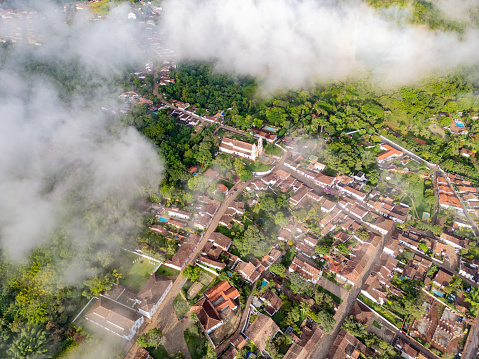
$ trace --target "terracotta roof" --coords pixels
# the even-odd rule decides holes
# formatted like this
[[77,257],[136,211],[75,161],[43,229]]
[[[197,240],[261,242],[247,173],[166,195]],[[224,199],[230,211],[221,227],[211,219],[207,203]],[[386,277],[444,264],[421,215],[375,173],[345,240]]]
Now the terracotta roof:
[[[382,161],[393,156],[398,156],[402,155],[402,152],[393,148],[390,149],[376,156],[379,161]],[[389,146],[389,147],[391,146],[387,145],[385,146]]]
[[209,236],[209,241],[213,241],[213,245],[220,247],[226,251],[229,247],[231,245],[232,239],[223,234],[219,232],[214,232]]
[[349,192],[361,198],[366,198],[367,194],[367,193],[359,191],[349,186],[346,186],[342,188],[342,192],[343,191]]
[[289,268],[290,271],[296,272],[300,275],[308,280],[315,280],[319,279],[321,272],[319,268],[308,263],[304,257],[297,255],[293,260]]
[[463,238],[447,234],[448,233],[443,232],[440,237],[441,240],[451,242],[455,244],[456,246],[464,248],[467,246],[467,240]]
[[188,242],[183,244],[173,256],[172,258],[167,260],[165,264],[171,264],[181,268],[183,268],[187,261],[189,257],[193,252],[195,248],[196,244],[197,243],[192,243]]
[[238,350],[232,346],[228,348],[221,357],[221,359],[235,359],[238,354]]
[[260,352],[264,351],[266,347],[266,343],[273,338],[273,337],[279,330],[279,328],[273,320],[269,317],[261,313],[259,313],[257,317],[253,323],[248,327],[244,333],[246,337],[255,343]]
[[231,344],[239,350],[241,350],[246,344],[247,343],[245,339],[241,334],[237,334],[236,336],[232,337],[231,342]]
[[314,180],[322,185],[326,185],[328,186],[332,184],[336,178],[334,177],[328,176],[321,173],[314,178]]
[[256,266],[254,265],[250,262],[240,262],[236,268],[236,271],[246,279],[252,282],[256,281],[259,277],[260,275],[261,274],[256,271]]
[[158,303],[158,302],[167,290],[172,283],[172,281],[154,272],[147,281],[142,287],[138,293],[137,298],[142,301],[139,305],[139,308],[144,310],[149,313],[153,306]]
[[85,316],[85,318],[102,326],[117,334],[124,335],[129,335],[134,324],[138,319],[143,318],[141,314],[129,308],[104,297],[99,297]]
[[217,325],[222,322],[222,320],[219,314],[209,299],[204,296],[200,301],[195,304],[192,308],[197,314],[198,319],[201,323],[205,329],[207,331],[211,329]]
[[218,178],[219,173],[218,172],[211,169],[209,169],[203,174],[208,180],[213,181],[217,176]]
[[154,232],[162,235],[165,236],[169,233],[168,232],[166,228],[160,225],[152,225],[154,226],[150,226],[149,229]]
[[221,270],[222,270],[226,267],[225,263],[213,260],[209,258],[203,256],[199,256],[198,261],[202,263],[207,266],[214,268],[218,268]]
[[219,147],[231,146],[236,149],[241,149],[251,153],[254,145],[243,141],[231,138],[225,136],[222,141],[222,142]]
[[397,344],[401,347],[401,351],[405,353],[410,357],[415,358],[418,356],[419,352],[419,351],[412,347],[411,345],[400,338],[397,340]]
[[281,308],[282,300],[278,295],[273,292],[268,288],[264,293],[260,294],[260,297],[263,301],[267,301],[269,304],[266,309],[267,312],[271,315],[272,315]]
[[372,311],[366,306],[360,302],[359,301],[355,301],[353,306],[349,314],[350,315],[354,316],[354,319],[358,322],[362,323],[363,324],[367,324],[373,315]]
[[351,357],[356,348],[359,344],[359,340],[355,337],[351,335],[347,332],[345,330],[341,329],[326,356],[326,359],[345,359]]
[[317,344],[321,337],[323,333],[317,326],[313,326],[310,328],[307,326],[303,326],[301,329],[301,333],[299,339],[294,342],[291,346],[288,351],[282,359],[303,359],[307,358]]
[[460,203],[459,201],[454,195],[440,194],[440,204],[460,208],[462,208]]
[[446,272],[441,268],[439,270],[434,278],[434,282],[444,287],[446,287],[452,279],[452,275]]
[[237,289],[233,287],[226,281],[223,281],[212,287],[205,292],[205,296],[209,298],[213,303],[217,301],[218,299],[222,298],[235,299],[239,297],[239,293]]

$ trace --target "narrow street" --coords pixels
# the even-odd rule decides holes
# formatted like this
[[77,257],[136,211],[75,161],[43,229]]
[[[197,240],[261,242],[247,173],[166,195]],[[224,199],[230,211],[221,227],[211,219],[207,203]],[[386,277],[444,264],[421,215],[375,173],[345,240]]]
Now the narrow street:
[[342,324],[349,314],[361,290],[361,288],[371,273],[375,263],[377,263],[384,247],[385,237],[382,237],[381,243],[376,249],[373,257],[369,258],[367,265],[363,271],[357,282],[349,292],[345,299],[343,297],[343,302],[340,306],[334,317],[336,324],[333,330],[328,334],[323,335],[317,345],[310,353],[309,358],[316,359],[324,359],[328,353],[328,352],[337,336],[340,330]]

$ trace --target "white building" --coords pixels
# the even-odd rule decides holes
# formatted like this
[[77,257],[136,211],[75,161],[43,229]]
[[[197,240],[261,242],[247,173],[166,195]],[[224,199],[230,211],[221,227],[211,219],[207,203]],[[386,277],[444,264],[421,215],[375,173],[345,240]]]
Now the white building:
[[219,150],[223,152],[243,157],[253,161],[256,160],[263,151],[262,138],[259,138],[258,145],[254,144],[247,143],[247,142],[231,138],[225,136],[222,141],[220,145]]

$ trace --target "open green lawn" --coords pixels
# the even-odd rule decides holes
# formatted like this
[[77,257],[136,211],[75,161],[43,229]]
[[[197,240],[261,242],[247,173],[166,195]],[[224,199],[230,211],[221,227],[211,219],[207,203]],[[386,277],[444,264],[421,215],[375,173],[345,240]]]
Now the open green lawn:
[[263,163],[257,161],[255,162],[250,162],[247,166],[246,168],[251,171],[254,172],[262,172],[270,170],[272,167]]
[[[403,200],[404,203],[410,206],[410,213],[414,216],[416,216],[416,212],[417,210],[417,218],[422,219],[424,211],[431,213],[432,206],[426,202],[424,195],[424,181],[419,182],[421,183],[410,185],[408,192],[409,196],[406,196]],[[414,208],[415,207],[416,211],[414,212]],[[414,207],[413,203],[414,201]]]
[[142,287],[149,278],[158,264],[159,263],[150,264],[148,259],[144,258],[140,258],[140,260],[133,264],[133,265],[128,273],[122,275],[124,276],[121,280],[121,284],[127,287],[137,291]]
[[158,274],[165,276],[176,276],[180,273],[179,271],[164,265],[161,265],[156,272]]
[[282,150],[276,146],[272,144],[267,144],[265,147],[265,153],[269,155],[272,155],[280,157],[282,156]]

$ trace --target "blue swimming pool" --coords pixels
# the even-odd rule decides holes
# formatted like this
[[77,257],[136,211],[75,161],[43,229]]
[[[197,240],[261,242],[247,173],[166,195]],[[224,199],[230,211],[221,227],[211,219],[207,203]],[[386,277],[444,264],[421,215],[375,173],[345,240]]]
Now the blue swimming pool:
[[159,217],[158,219],[159,221],[167,223],[168,222],[168,218],[163,217]]
[[457,127],[465,127],[463,123],[461,122],[463,121],[459,121],[455,120],[455,123]]
[[424,213],[424,218],[429,218],[429,214],[428,213]]
[[264,278],[261,284],[260,289],[264,288],[268,283],[268,280],[267,282]]
[[432,290],[432,292],[436,295],[440,297],[443,297],[443,294],[435,290]]
[[272,132],[276,132],[278,130],[276,129],[268,126],[266,127],[265,128],[265,129]]

